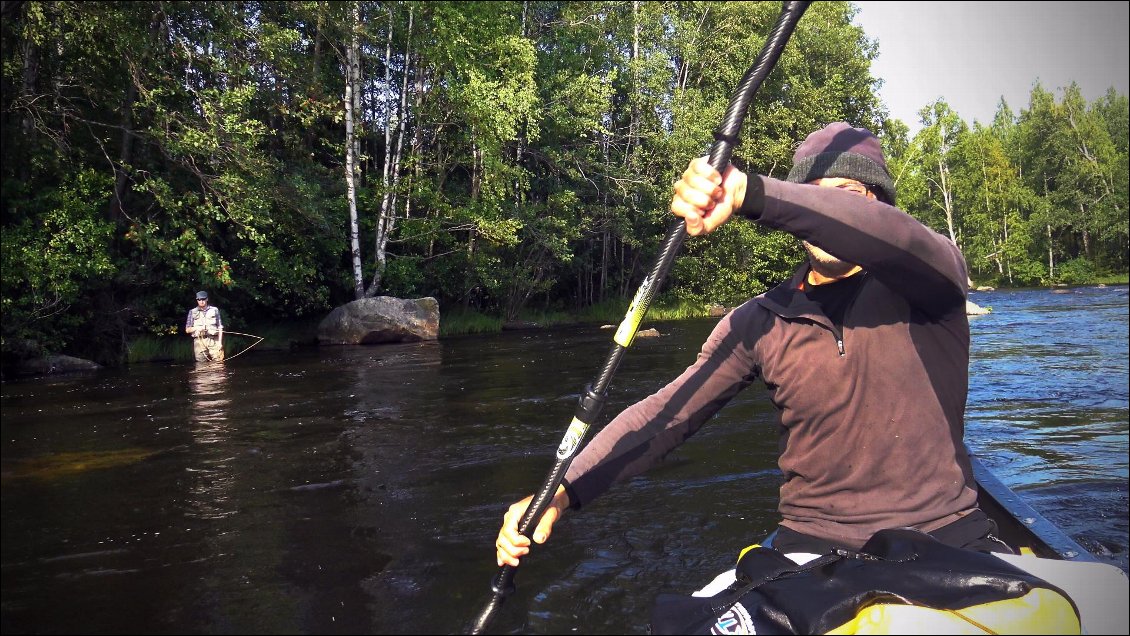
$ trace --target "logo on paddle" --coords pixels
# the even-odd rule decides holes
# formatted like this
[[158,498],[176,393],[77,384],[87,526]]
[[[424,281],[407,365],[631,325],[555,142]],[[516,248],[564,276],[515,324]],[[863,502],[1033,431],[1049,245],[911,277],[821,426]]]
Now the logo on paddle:
[[558,459],[563,460],[571,456],[576,452],[579,445],[589,427],[589,425],[574,417],[567,430],[557,451],[556,455]]

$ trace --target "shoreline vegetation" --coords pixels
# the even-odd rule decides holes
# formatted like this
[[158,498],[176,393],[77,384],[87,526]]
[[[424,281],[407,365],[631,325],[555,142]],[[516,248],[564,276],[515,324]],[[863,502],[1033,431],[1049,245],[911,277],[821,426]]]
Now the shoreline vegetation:
[[[512,328],[539,329],[568,325],[620,323],[630,301],[618,299],[591,306],[577,312],[526,310],[513,321],[507,321],[500,316],[459,308],[441,312],[439,339],[498,333]],[[191,362],[193,358],[191,339],[182,333],[172,335],[142,335],[130,341],[127,364],[162,362]],[[320,320],[309,319],[296,321],[290,324],[272,324],[236,329],[265,338],[252,351],[285,351],[306,347],[317,346],[317,331]],[[708,317],[713,307],[684,302],[653,303],[642,325],[654,322]],[[241,339],[224,338],[225,353],[230,357],[247,346]]]
[[[365,297],[436,298],[444,320],[441,337],[505,330],[501,317],[548,326],[565,322],[618,322],[670,225],[671,185],[692,158],[706,153],[726,100],[751,61],[745,53],[759,49],[781,6],[772,2],[645,3],[383,2],[122,3],[16,2],[4,3],[0,144],[0,372],[56,352],[111,368],[148,359],[184,359],[189,345],[180,322],[197,291],[206,290],[231,330],[267,336],[251,353],[310,339],[325,312]],[[854,20],[859,9],[852,2],[812,2],[775,68],[752,109],[735,141],[735,166],[785,180],[796,147],[807,134],[837,120],[868,128],[881,138],[888,166],[898,178],[898,207],[953,242],[962,251],[972,279],[993,287],[1089,283],[1130,270],[1127,96],[1111,86],[1102,96],[1087,98],[1077,83],[1045,87],[1035,77],[1025,103],[999,103],[992,121],[964,121],[940,95],[921,105],[916,132],[889,113],[878,92],[882,79],[872,65],[880,46]],[[652,320],[670,303],[676,316],[701,315],[707,305],[735,306],[789,276],[804,250],[794,236],[743,220],[686,244],[675,257]],[[235,336],[224,343],[237,352],[252,342]]]
[[[441,307],[440,339],[500,333],[511,328],[539,329],[573,325],[595,325],[620,324],[630,301],[618,299],[592,306],[578,312],[556,311],[526,311],[513,321],[471,310],[455,309],[444,312]],[[182,334],[161,336],[143,335],[130,342],[127,364],[192,362],[193,358],[191,339]],[[288,325],[274,324],[246,328],[247,332],[265,338],[250,352],[287,351],[300,348],[317,346],[317,329],[319,320],[301,320]],[[661,299],[650,308],[641,326],[641,330],[651,323],[709,317],[719,309],[715,306]],[[1130,274],[1103,277],[1086,284],[1039,287],[1004,287],[994,291],[1040,289],[1066,289],[1082,287],[1130,285]],[[241,338],[225,338],[225,349],[228,356],[236,354],[249,344]],[[971,291],[973,297],[987,292]]]

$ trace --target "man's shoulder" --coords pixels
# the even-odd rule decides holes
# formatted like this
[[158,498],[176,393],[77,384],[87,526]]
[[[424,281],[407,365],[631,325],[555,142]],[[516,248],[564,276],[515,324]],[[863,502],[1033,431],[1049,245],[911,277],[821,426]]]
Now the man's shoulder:
[[784,280],[748,301],[747,304],[756,305],[764,309],[778,312],[791,305],[795,296],[799,293],[799,281],[803,280],[805,269],[799,267],[790,278]]
[[769,309],[766,305],[766,299],[767,293],[763,293],[748,300],[744,303],[734,308],[727,316],[732,322],[746,324],[752,321],[758,321],[763,320],[767,317],[772,316],[774,312]]

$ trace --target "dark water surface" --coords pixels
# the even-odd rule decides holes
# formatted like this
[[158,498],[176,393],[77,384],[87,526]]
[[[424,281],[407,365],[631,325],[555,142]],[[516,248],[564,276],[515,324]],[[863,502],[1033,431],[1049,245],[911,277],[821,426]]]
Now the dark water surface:
[[[506,505],[539,485],[571,416],[576,398],[611,348],[611,333],[590,326],[451,339],[429,344],[332,348],[245,355],[221,370],[199,371],[189,366],[138,365],[121,372],[5,383],[2,392],[2,627],[4,633],[459,633],[480,609],[494,574],[493,540]],[[1006,482],[1097,555],[1127,570],[1128,310],[1127,287],[977,293],[972,299],[995,312],[973,319],[973,360],[967,441]],[[776,524],[775,416],[756,386],[741,395],[662,467],[616,488],[592,507],[561,522],[551,541],[528,557],[492,630],[510,633],[645,633],[650,601],[660,591],[690,591],[731,566],[739,549],[758,540]],[[636,341],[616,376],[604,419],[657,389],[691,362],[715,320],[655,324],[664,337]]]

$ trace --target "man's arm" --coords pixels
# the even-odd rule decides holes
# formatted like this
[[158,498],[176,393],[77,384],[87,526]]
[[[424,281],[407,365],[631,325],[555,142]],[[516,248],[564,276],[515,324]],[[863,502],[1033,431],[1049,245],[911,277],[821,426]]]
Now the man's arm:
[[964,258],[953,243],[895,207],[851,193],[812,185],[792,183],[755,175],[749,176],[730,165],[722,176],[703,158],[693,160],[676,184],[670,210],[686,220],[687,232],[692,235],[711,232],[729,219],[734,211],[765,226],[782,230],[819,247],[840,259],[861,266],[927,314],[940,316],[959,308],[964,311],[968,277]]
[[845,191],[760,177],[764,192],[763,209],[753,217],[762,225],[782,230],[808,241],[842,260],[859,265],[928,315],[939,317],[959,308],[964,312],[967,287],[967,268],[961,252],[949,239],[935,232],[898,208]]
[[[658,392],[626,409],[602,430],[571,463],[563,487],[559,487],[552,504],[543,515],[533,533],[532,541],[540,544],[547,540],[554,524],[570,507],[579,507],[591,501],[616,482],[642,472],[660,461],[665,455],[692,435],[716,412],[738,392],[754,380],[757,375],[748,352],[754,332],[748,324],[749,313],[736,310],[721,321],[705,344],[695,363],[676,379]],[[531,540],[516,531],[532,499],[532,495],[512,505],[506,514],[496,542],[496,558],[499,565],[517,566],[521,557],[528,553]]]
[[615,483],[643,472],[657,464],[671,451],[700,429],[702,425],[738,393],[757,378],[758,370],[753,360],[752,347],[760,329],[748,323],[755,312],[736,310],[721,320],[701,350],[696,361],[676,379],[654,394],[627,408],[602,429],[573,461],[565,477],[570,502],[575,507],[586,505]]

